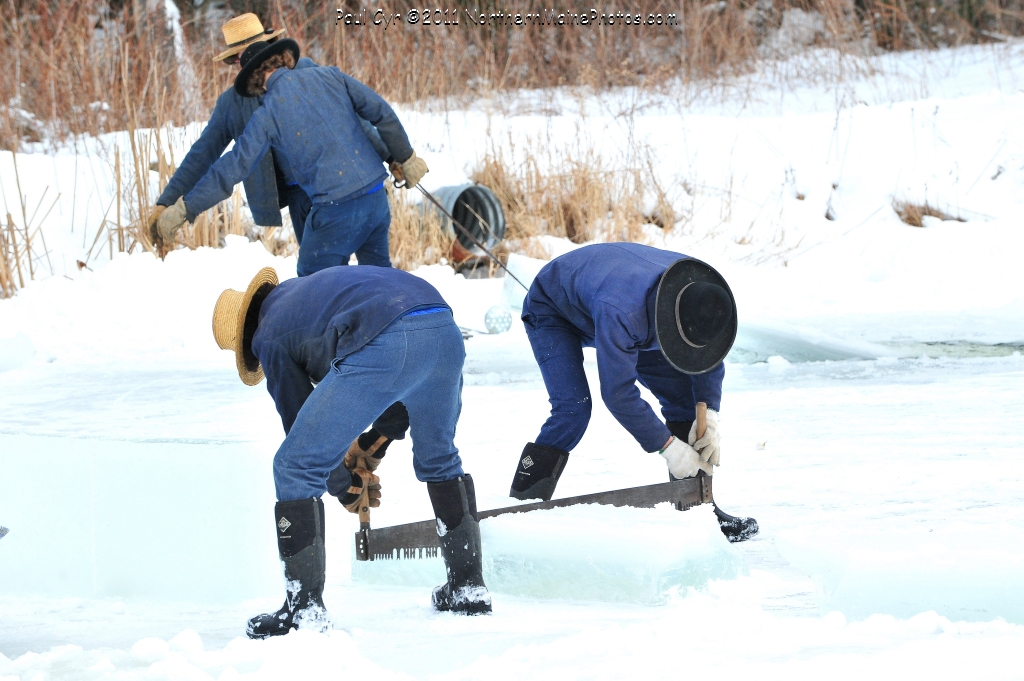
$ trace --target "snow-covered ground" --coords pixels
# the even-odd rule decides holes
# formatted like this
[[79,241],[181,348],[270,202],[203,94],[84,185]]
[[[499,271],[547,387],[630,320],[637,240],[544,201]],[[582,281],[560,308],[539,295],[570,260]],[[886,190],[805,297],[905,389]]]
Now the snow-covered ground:
[[[260,245],[233,238],[224,250],[173,253],[163,263],[144,253],[62,270],[0,303],[0,524],[12,529],[0,542],[0,679],[286,678],[309,674],[428,678],[672,678],[705,671],[728,678],[1020,677],[1019,652],[1024,640],[1024,275],[1018,261],[1024,249],[1024,50],[1013,46],[887,58],[870,74],[814,86],[749,79],[719,97],[701,96],[686,106],[646,94],[640,111],[622,114],[634,94],[580,100],[559,92],[444,114],[402,112],[431,162],[434,186],[459,182],[492,136],[569,141],[579,124],[609,158],[628,148],[631,135],[652,145],[666,177],[688,185],[677,197],[691,219],[653,243],[703,257],[724,272],[737,295],[742,330],[728,365],[722,414],[723,464],[715,477],[715,497],[725,510],[757,517],[762,534],[742,545],[723,543],[706,508],[687,511],[578,508],[483,527],[495,587],[493,616],[464,619],[431,611],[428,584],[439,578],[436,565],[352,565],[353,516],[328,503],[328,604],[336,626],[330,636],[302,632],[262,643],[242,638],[246,617],[278,606],[283,594],[273,537],[270,461],[283,433],[268,394],[239,383],[231,356],[217,349],[209,329],[212,305],[223,287],[242,288],[261,265],[294,277],[294,260],[273,259]],[[485,508],[503,506],[518,454],[547,416],[546,394],[519,321],[508,333],[470,338],[458,444]],[[59,180],[62,196],[44,228],[54,261],[74,265],[110,198],[109,171],[66,153],[18,155],[29,204]],[[664,480],[664,463],[641,450],[598,402],[590,429],[571,459],[557,494],[569,495]],[[408,440],[393,445],[383,466],[384,505],[373,514],[377,526],[430,518],[426,489],[412,477]],[[443,266],[419,270],[451,302],[460,325],[482,329],[484,311],[506,299],[501,281],[464,280]],[[894,217],[891,201],[924,199],[968,220],[909,227]],[[13,205],[10,155],[0,157],[3,191]],[[502,572],[492,558],[521,558],[522,573]],[[553,255],[572,244],[550,241]],[[86,219],[89,202],[104,207]]]

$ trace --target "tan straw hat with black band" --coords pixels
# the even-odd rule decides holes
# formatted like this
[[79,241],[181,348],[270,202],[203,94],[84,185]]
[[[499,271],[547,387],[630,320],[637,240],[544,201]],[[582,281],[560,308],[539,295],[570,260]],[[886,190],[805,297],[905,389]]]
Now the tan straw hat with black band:
[[251,43],[257,41],[272,41],[285,32],[285,29],[274,30],[264,28],[258,17],[252,13],[247,13],[231,19],[222,26],[222,30],[228,49],[215,57],[213,61],[222,61],[240,53]]
[[279,282],[276,272],[273,268],[267,267],[260,270],[250,283],[244,293],[230,289],[223,291],[216,302],[212,322],[214,335],[218,346],[222,349],[235,351],[236,363],[240,378],[245,385],[255,386],[264,379],[264,371],[252,349],[252,342],[258,323],[259,312],[263,301]]

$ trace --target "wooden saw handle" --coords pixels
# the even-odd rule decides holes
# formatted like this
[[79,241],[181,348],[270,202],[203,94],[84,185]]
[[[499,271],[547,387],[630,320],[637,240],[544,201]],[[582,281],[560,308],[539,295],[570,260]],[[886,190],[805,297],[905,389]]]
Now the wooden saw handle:
[[361,529],[369,529],[370,523],[370,516],[369,495],[367,490],[364,494],[359,507],[359,512],[358,512]]
[[703,402],[698,402],[696,405],[696,435],[698,440],[704,436],[707,426],[707,404]]

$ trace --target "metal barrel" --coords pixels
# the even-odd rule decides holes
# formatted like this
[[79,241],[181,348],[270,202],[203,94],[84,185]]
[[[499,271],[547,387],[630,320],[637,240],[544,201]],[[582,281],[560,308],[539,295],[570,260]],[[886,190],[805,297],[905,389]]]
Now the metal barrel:
[[[504,211],[499,201],[493,192],[484,185],[467,183],[461,185],[440,187],[432,192],[439,203],[478,240],[490,250],[504,239],[506,227]],[[472,240],[457,230],[448,218],[442,214],[441,216],[449,235],[454,235],[464,249],[476,255],[484,255]],[[431,205],[435,212],[442,213]]]

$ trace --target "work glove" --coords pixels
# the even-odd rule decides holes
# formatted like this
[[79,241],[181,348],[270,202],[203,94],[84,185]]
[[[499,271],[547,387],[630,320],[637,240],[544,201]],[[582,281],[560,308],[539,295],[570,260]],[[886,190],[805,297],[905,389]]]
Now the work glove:
[[707,476],[713,475],[713,465],[704,461],[697,450],[673,436],[666,447],[659,452],[665,459],[669,471],[677,480],[696,476],[698,471],[704,471]]
[[167,207],[160,205],[156,205],[150,208],[148,226],[149,232],[152,243],[156,244],[161,241],[157,230],[157,224],[160,217]]
[[350,447],[343,460],[344,467],[350,471],[361,468],[372,472],[376,470],[385,454],[388,447],[393,440],[381,434],[376,429],[372,428],[363,434],[351,443]]
[[176,234],[181,228],[187,220],[186,208],[183,197],[179,197],[177,201],[171,206],[162,211],[157,221],[157,234],[165,243],[169,243],[173,241]]
[[707,426],[703,437],[697,439],[697,424],[695,420],[689,432],[688,439],[689,444],[700,453],[702,460],[716,466],[720,466],[720,438],[716,411],[707,409]]
[[359,509],[363,504],[364,499],[368,499],[368,507],[375,508],[380,506],[381,488],[379,477],[365,469],[357,468],[351,472],[351,480],[350,487],[343,493],[338,495],[339,502],[351,513],[359,513]]
[[425,162],[417,156],[415,152],[405,161],[401,163],[394,161],[390,164],[390,169],[397,182],[404,182],[404,185],[398,186],[412,187],[419,183],[422,178],[429,170]]

